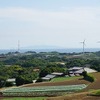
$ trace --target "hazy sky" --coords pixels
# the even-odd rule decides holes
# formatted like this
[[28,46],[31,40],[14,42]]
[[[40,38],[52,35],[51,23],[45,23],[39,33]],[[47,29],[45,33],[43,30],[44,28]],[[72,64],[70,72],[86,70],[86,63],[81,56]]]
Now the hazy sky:
[[33,46],[40,45],[50,45],[68,48],[80,48],[83,46],[80,42],[86,39],[86,48],[98,48],[100,47],[100,43],[97,43],[97,41],[100,41],[100,0],[0,0],[0,49],[8,49],[17,48],[18,41],[19,39],[21,47]]

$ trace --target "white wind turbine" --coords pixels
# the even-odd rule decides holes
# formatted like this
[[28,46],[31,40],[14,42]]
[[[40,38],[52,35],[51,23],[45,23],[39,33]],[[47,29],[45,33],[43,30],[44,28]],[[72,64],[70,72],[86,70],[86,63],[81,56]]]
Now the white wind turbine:
[[83,47],[83,54],[84,56],[85,46],[85,40],[79,43],[82,43]]

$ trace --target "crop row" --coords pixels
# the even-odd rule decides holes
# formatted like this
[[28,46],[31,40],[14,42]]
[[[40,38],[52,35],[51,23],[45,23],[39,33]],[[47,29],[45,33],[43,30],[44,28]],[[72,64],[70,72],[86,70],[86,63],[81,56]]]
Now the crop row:
[[12,88],[1,91],[4,92],[29,92],[42,91],[63,91],[76,90],[80,90],[85,88],[87,86],[84,84],[80,84],[82,85],[71,85],[67,86],[69,85],[63,86],[49,86],[35,87],[22,87],[18,88],[20,87],[16,88]]
[[57,92],[57,96],[60,92],[73,92],[81,90],[87,87],[86,86],[85,84],[81,84],[79,85],[73,85],[59,86],[48,86],[34,87],[22,87],[14,88],[6,89],[2,91],[1,91],[4,97],[5,96],[27,96],[25,95],[33,96],[37,95],[41,96],[46,95],[52,95],[50,94],[55,95]]

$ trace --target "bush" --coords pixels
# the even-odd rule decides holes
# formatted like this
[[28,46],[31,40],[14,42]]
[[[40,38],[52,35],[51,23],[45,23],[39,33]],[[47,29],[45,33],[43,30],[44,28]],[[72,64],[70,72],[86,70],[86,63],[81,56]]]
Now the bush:
[[88,72],[84,71],[82,74],[85,80],[92,82],[94,82],[95,78],[94,80],[94,77],[86,73]]
[[40,78],[38,78],[36,82],[41,82],[44,81]]
[[25,84],[33,83],[31,82],[33,81],[29,79],[29,78],[21,76],[20,76],[16,78],[16,85],[19,86]]
[[83,71],[82,74],[84,78],[88,76],[86,71]]
[[15,85],[11,82],[6,82],[5,86],[8,87]]
[[94,82],[95,78],[94,80],[94,77],[88,74],[86,78],[85,79],[91,82]]

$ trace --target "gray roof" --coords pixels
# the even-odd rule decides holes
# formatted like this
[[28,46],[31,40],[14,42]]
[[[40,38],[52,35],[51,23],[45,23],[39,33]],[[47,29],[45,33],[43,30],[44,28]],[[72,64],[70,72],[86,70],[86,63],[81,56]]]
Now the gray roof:
[[74,71],[70,71],[71,74],[72,72],[75,73],[79,73],[80,75],[83,71],[87,71],[85,72],[90,73],[97,72],[97,71],[87,67],[86,68],[82,68],[78,70]]
[[50,80],[50,78],[44,77],[41,78],[44,80]]
[[49,74],[44,77],[48,78],[54,78],[56,75]]
[[95,70],[87,67],[83,69],[86,71],[88,72],[86,73],[89,73],[98,72]]
[[63,73],[55,72],[53,72],[52,75],[63,75]]
[[83,68],[84,67],[73,67],[71,68],[67,69],[69,70],[79,70]]
[[49,74],[44,77],[41,78],[44,80],[49,80],[55,77],[56,75]]

